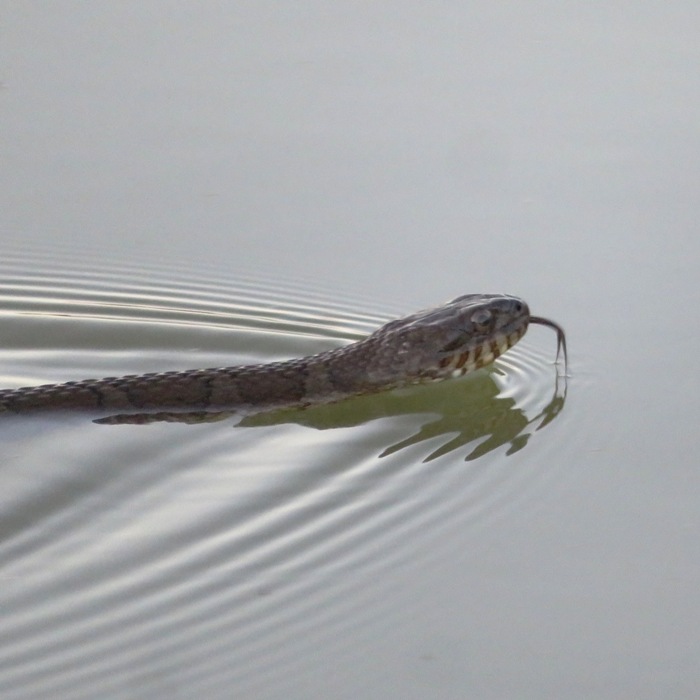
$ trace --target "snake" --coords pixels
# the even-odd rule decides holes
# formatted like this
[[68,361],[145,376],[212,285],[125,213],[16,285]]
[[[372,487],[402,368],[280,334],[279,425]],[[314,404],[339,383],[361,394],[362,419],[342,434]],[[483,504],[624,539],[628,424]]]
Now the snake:
[[348,397],[378,392],[460,376],[488,365],[518,342],[532,323],[552,327],[557,333],[557,360],[562,349],[566,360],[566,338],[562,327],[550,319],[530,315],[527,303],[518,297],[502,294],[466,294],[440,306],[420,311],[389,322],[361,340],[309,356],[259,364],[130,375],[0,390],[0,414],[24,414],[49,410],[77,410],[106,412],[193,411],[239,410],[252,412],[287,407],[302,407],[338,401]]

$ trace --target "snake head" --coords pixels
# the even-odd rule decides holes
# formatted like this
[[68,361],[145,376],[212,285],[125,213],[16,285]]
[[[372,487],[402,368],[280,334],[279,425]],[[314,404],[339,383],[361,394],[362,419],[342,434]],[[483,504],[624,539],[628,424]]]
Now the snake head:
[[517,297],[498,294],[472,294],[461,296],[442,306],[416,313],[388,324],[372,335],[378,348],[376,371],[372,374],[380,374],[387,382],[392,374],[394,385],[444,379],[461,375],[489,364],[515,344],[527,330],[530,314],[527,304]]
[[452,318],[444,323],[445,334],[449,337],[438,352],[439,358],[437,372],[433,379],[442,379],[451,376],[459,376],[489,364],[517,343],[527,330],[530,314],[527,304],[520,298],[504,295],[465,295],[455,299],[444,307],[452,311]]

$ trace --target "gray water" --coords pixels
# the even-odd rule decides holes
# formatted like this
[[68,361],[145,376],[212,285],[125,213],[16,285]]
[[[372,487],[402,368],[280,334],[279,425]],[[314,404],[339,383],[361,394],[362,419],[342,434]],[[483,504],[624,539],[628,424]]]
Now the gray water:
[[455,382],[349,401],[329,407],[199,425],[99,426],[80,414],[0,420],[0,695],[4,698],[466,698],[697,697],[700,663],[700,496],[695,437],[698,282],[697,196],[700,170],[699,11],[690,3],[601,8],[582,4],[265,3],[3,3],[0,45],[0,117],[3,136],[0,194],[0,368],[4,387],[116,374],[267,361],[317,352],[353,341],[391,318],[469,292],[512,292],[566,327],[570,352],[569,377],[556,379],[554,334],[538,327],[492,367]]

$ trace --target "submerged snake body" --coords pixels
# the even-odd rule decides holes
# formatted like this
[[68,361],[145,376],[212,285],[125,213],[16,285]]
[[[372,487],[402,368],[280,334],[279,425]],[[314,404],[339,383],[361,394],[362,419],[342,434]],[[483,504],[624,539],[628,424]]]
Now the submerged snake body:
[[364,339],[343,347],[302,358],[264,364],[169,372],[77,381],[34,387],[0,390],[0,412],[16,413],[69,409],[104,411],[202,410],[207,411],[220,409],[261,410],[279,407],[303,406],[334,401],[350,396],[375,392],[463,374],[488,364],[511,347],[524,335],[530,321],[557,326],[548,320],[532,318],[524,301],[510,295],[462,295],[445,305],[389,322]]

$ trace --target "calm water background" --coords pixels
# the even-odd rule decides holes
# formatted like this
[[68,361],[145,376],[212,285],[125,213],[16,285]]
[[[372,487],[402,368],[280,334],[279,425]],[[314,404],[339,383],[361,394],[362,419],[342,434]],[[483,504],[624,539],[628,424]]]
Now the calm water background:
[[700,11],[696,4],[482,3],[268,3],[0,2],[0,290],[2,386],[17,386],[82,377],[270,360],[323,350],[353,340],[389,318],[468,292],[504,291],[526,297],[534,313],[558,319],[568,330],[571,362],[565,400],[555,378],[553,336],[537,328],[493,370],[429,390],[361,400],[322,410],[269,416],[234,428],[235,419],[207,425],[97,426],[81,415],[0,421],[0,693],[3,698],[466,698],[691,698],[700,686],[700,478],[697,467],[698,211],[700,176]]

